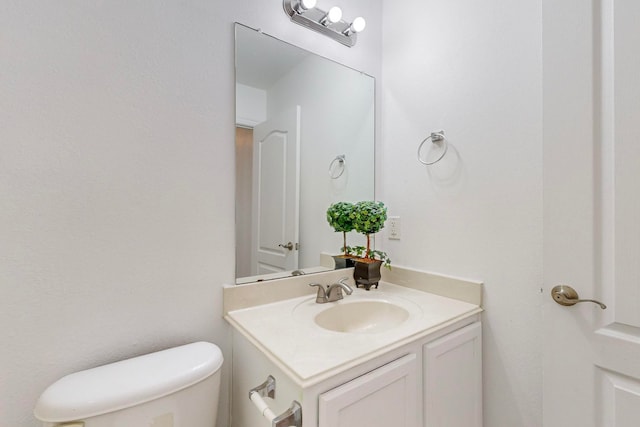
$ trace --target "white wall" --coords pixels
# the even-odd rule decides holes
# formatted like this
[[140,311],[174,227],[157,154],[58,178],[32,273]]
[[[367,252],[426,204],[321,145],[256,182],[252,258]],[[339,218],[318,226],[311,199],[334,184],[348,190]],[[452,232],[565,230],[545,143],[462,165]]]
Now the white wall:
[[[80,1],[48,2],[5,2],[0,9],[0,116],[3,120],[0,129],[0,292],[0,424],[10,426],[37,426],[31,412],[38,396],[48,384],[73,371],[196,340],[218,342],[230,360],[229,329],[221,318],[221,285],[234,279],[234,121],[233,24],[236,20],[373,75],[380,75],[381,0],[345,0],[342,5],[346,17],[365,15],[369,24],[357,47],[350,49],[288,21],[280,0],[159,2],[150,0],[95,2]],[[227,426],[228,364],[226,365],[219,427]]]
[[[401,216],[402,241],[379,240],[396,264],[485,281],[484,356],[485,427],[540,427],[541,421],[540,327],[542,228],[541,65],[541,6],[538,0],[441,1],[410,0],[401,6],[389,1],[384,3],[383,50],[383,143],[380,198],[389,205],[389,214]],[[416,161],[416,150],[421,140],[437,129],[444,129],[453,148],[438,166],[427,168]]]
[[251,249],[252,217],[252,193],[253,175],[252,171],[253,157],[253,126],[266,120],[267,116],[267,91],[236,83],[236,125],[247,126],[252,129],[237,129],[235,140],[236,171],[235,180],[236,191],[235,210],[235,231],[236,277],[242,277],[251,276]]
[[252,127],[266,120],[267,116],[267,95],[266,91],[237,83],[236,86],[236,124],[243,126]]

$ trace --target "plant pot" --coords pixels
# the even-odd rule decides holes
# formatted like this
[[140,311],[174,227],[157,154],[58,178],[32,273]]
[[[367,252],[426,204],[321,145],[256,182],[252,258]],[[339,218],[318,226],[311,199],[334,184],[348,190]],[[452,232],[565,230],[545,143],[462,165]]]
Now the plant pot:
[[334,265],[334,269],[342,269],[352,267],[354,267],[354,259],[352,256],[348,255],[335,255],[331,257],[333,257],[335,266]]
[[357,287],[363,287],[368,291],[373,286],[378,287],[378,283],[381,278],[380,269],[382,265],[382,261],[363,258],[355,259],[354,278]]

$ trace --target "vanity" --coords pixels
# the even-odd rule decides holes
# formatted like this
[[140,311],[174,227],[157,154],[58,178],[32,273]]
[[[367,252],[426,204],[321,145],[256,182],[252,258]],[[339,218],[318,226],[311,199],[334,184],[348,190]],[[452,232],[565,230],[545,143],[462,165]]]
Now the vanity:
[[249,396],[249,392],[272,377],[275,382],[275,393],[260,400],[275,414],[285,413],[295,400],[300,406],[303,427],[365,426],[370,427],[480,427],[482,423],[481,336],[481,284],[395,266],[392,272],[385,271],[378,290],[356,289],[351,278],[346,281],[354,290],[339,301],[317,304],[315,288],[308,286],[312,282],[328,285],[349,276],[350,269],[225,288],[225,318],[233,327],[233,361],[232,427],[271,426]]
[[[481,334],[481,283],[394,266],[392,271],[384,270],[379,287],[370,291],[354,288],[352,268],[334,270],[333,259],[323,262],[323,254],[332,254],[343,245],[343,235],[331,231],[326,222],[326,207],[337,201],[375,200],[375,78],[296,47],[244,25],[236,24],[236,285],[224,288],[224,317],[233,327],[232,386],[232,427],[480,427],[482,423]],[[342,299],[323,302],[321,293],[344,276],[349,287]],[[364,236],[351,231],[346,238],[351,246],[364,245]]]

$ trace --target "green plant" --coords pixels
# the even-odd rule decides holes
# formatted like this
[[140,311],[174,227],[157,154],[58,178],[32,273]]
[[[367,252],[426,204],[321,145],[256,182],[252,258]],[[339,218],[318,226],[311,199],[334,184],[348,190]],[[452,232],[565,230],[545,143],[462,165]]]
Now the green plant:
[[379,259],[383,261],[385,266],[390,268],[390,260],[386,254],[381,251],[371,250],[370,243],[370,235],[378,232],[382,229],[387,218],[387,209],[383,202],[367,201],[363,201],[355,204],[353,210],[354,215],[353,222],[354,229],[358,232],[367,236],[367,244],[364,253],[364,258],[371,259]]
[[352,231],[354,228],[353,220],[354,216],[354,204],[347,202],[337,202],[329,206],[326,213],[326,217],[329,224],[336,232],[343,232],[343,247],[341,248],[345,256],[349,255],[348,248],[349,248],[346,243],[346,233]]
[[366,247],[362,246],[357,246],[353,247],[347,246],[347,252],[349,255],[353,255],[357,257],[361,257],[365,254],[365,258],[382,261],[384,267],[391,269],[391,260],[385,252],[378,250],[372,250],[366,251]]
[[370,258],[379,260],[383,262],[383,266],[389,269],[390,271],[391,267],[391,261],[386,252],[381,251],[377,250],[373,250],[371,251],[370,252]]
[[365,253],[366,247],[362,246],[358,246],[350,247],[352,246],[347,246],[346,248],[346,252],[348,255],[352,255],[357,257],[361,257]]

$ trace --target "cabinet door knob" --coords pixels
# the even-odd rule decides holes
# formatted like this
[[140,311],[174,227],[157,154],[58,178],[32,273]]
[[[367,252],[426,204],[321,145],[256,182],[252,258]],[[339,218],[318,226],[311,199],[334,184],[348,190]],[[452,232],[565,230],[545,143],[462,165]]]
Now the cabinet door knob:
[[567,285],[556,285],[551,291],[551,295],[554,300],[557,303],[564,306],[572,306],[578,303],[587,302],[591,302],[596,304],[600,306],[603,310],[606,309],[606,305],[596,300],[590,299],[579,299],[578,293],[571,287]]

